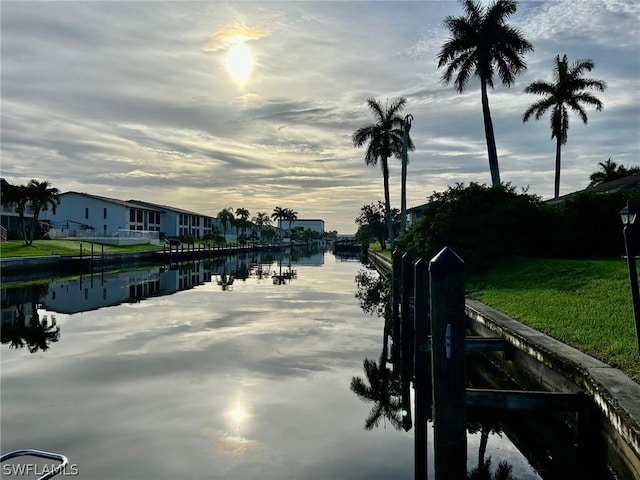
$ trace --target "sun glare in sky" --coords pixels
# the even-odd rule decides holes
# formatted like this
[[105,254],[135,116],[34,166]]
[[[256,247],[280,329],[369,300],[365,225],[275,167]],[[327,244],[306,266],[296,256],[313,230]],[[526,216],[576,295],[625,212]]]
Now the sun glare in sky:
[[250,50],[248,48],[242,41],[233,45],[230,49],[227,56],[226,65],[229,72],[239,85],[245,82],[251,72],[253,61]]

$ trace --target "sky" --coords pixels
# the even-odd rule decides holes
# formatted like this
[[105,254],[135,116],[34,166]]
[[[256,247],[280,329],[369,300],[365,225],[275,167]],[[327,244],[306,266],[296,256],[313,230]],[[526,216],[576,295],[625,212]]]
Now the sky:
[[[227,207],[271,214],[275,206],[296,210],[299,219],[325,219],[325,229],[352,234],[362,206],[384,198],[381,168],[364,165],[365,148],[353,148],[352,132],[373,120],[365,100],[371,96],[384,104],[402,96],[408,100],[402,115],[413,114],[411,134],[416,147],[409,157],[407,206],[423,205],[431,194],[460,182],[490,183],[478,80],[472,79],[463,95],[442,84],[436,56],[449,35],[442,20],[463,14],[458,1],[357,1],[167,2],[145,1],[5,1],[0,2],[1,40],[1,175],[11,183],[26,184],[30,179],[47,180],[61,191],[78,191],[125,200],[134,199],[170,205],[212,216]],[[590,57],[597,67],[586,75],[607,82],[606,92],[596,94],[605,105],[601,112],[587,106],[588,125],[572,114],[567,143],[562,150],[561,195],[587,187],[589,176],[608,158],[627,167],[640,166],[640,2],[633,0],[522,1],[508,23],[520,29],[535,49],[525,57],[528,68],[510,89],[497,84],[489,94],[502,180],[546,199],[552,197],[555,162],[555,140],[551,139],[549,116],[522,123],[522,114],[538,97],[523,92],[533,80],[551,81],[554,56],[566,54],[570,62]],[[390,159],[391,206],[400,207],[400,161]]]

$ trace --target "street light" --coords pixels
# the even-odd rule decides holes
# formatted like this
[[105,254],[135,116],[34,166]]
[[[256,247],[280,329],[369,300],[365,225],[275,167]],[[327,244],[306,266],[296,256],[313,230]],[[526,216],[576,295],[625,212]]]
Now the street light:
[[633,226],[637,215],[635,209],[627,202],[626,206],[620,211],[621,220],[624,226],[623,230],[630,281],[636,332],[638,348],[640,354],[640,296],[638,288],[638,282],[634,249]]

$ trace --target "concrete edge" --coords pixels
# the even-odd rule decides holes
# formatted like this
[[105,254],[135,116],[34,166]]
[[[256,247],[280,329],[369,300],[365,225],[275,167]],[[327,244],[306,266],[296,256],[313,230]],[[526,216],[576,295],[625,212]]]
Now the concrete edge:
[[527,326],[476,300],[466,299],[465,311],[468,316],[491,330],[496,334],[504,338],[520,350],[528,354],[550,368],[568,378],[585,390],[593,397],[597,406],[608,419],[613,427],[640,459],[640,386],[622,372],[570,346],[564,344],[532,328]]

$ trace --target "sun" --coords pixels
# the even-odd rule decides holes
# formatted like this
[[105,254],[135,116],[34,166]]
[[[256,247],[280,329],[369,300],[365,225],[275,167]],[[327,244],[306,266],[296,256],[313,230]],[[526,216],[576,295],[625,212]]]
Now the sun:
[[236,81],[241,84],[245,82],[252,70],[253,61],[250,50],[248,48],[242,41],[233,45],[229,51],[226,62],[226,66],[229,72]]

